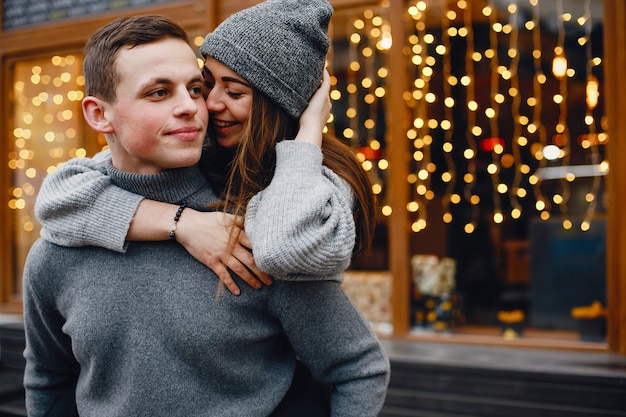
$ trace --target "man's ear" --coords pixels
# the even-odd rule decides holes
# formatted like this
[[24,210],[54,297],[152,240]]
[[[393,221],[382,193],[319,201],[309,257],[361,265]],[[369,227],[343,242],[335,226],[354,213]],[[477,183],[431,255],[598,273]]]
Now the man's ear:
[[84,117],[91,128],[100,133],[105,134],[113,133],[113,129],[111,124],[111,120],[109,120],[108,103],[94,96],[86,96],[82,102],[82,108]]

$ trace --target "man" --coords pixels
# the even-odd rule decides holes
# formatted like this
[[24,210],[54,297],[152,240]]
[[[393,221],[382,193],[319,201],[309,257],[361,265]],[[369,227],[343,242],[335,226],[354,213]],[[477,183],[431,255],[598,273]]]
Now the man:
[[[162,242],[131,242],[125,254],[95,247],[67,248],[39,240],[31,249],[24,273],[24,301],[27,344],[25,381],[28,416],[244,416],[269,416],[277,407],[290,386],[298,356],[321,382],[334,386],[331,398],[332,416],[375,416],[383,402],[388,375],[388,362],[370,328],[343,293],[338,282],[280,282],[260,290],[243,287],[240,296],[218,295],[219,279],[172,238]],[[106,136],[112,155],[107,171],[113,182],[125,190],[159,201],[180,204],[171,232],[175,236],[175,223],[187,206],[201,211],[218,200],[195,165],[200,156],[207,119],[198,64],[181,28],[161,16],[143,16],[117,20],[99,30],[87,44],[84,64],[87,94],[82,106],[89,126]]]

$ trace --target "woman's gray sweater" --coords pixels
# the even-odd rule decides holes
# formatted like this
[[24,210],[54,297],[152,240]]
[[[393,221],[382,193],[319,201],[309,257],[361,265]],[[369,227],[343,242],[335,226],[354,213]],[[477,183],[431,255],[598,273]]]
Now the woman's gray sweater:
[[[124,253],[96,247],[61,247],[40,238],[31,249],[24,271],[24,303],[27,343],[25,381],[28,416],[140,417],[177,416],[253,417],[268,416],[283,397],[290,384],[296,357],[300,358],[318,380],[334,386],[331,399],[332,415],[336,417],[364,417],[377,415],[383,403],[389,374],[389,362],[372,330],[335,281],[278,281],[257,291],[241,284],[241,296],[235,296],[221,289],[218,278],[174,241],[129,243]],[[216,198],[195,167],[171,171],[155,176],[128,175],[109,168],[108,173],[112,182],[129,192],[166,202],[183,202],[200,211]]]
[[[256,263],[259,268],[279,280],[342,280],[342,274],[350,263],[356,235],[353,214],[353,194],[348,184],[323,165],[321,149],[313,144],[289,140],[278,143],[276,149],[277,164],[274,176],[269,186],[254,197],[248,205],[245,222],[245,230],[251,242]],[[97,155],[92,159],[83,158],[70,160],[46,178],[38,195],[35,212],[43,227],[41,234],[46,240],[64,246],[78,246],[93,245],[123,252],[128,242],[125,241],[129,226],[137,208],[144,196],[115,186],[105,169],[110,162],[109,151]]]

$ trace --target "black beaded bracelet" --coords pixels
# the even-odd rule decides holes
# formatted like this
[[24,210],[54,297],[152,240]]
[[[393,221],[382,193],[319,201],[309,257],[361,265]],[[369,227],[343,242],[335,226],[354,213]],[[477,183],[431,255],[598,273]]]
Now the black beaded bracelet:
[[180,205],[174,217],[172,226],[171,227],[169,234],[169,239],[174,241],[175,237],[175,233],[177,228],[177,224],[183,211],[186,207],[186,204],[181,204],[183,205]]

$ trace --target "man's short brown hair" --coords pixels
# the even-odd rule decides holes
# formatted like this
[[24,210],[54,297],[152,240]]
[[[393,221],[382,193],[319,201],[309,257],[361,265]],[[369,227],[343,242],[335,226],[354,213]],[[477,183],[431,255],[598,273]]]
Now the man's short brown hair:
[[120,79],[120,75],[117,70],[115,61],[119,50],[126,46],[133,47],[154,42],[168,38],[180,39],[188,43],[188,37],[184,29],[169,18],[159,15],[142,15],[116,19],[97,30],[91,37],[86,45],[83,66],[85,81],[86,94],[100,98],[109,102],[114,102],[116,98],[116,89]]

